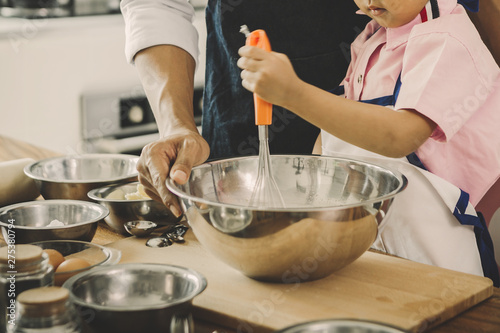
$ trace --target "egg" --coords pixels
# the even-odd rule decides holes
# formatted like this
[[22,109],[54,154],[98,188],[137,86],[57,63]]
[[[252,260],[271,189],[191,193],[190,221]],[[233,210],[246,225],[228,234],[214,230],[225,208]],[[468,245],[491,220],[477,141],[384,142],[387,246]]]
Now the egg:
[[86,260],[79,258],[69,258],[71,259],[67,259],[62,263],[60,264],[56,270],[56,273],[65,272],[82,269],[91,266],[89,262]]
[[56,270],[61,263],[65,261],[65,259],[62,254],[58,251],[53,249],[47,249],[43,250],[48,256],[49,264],[52,265],[54,270]]
[[67,259],[59,265],[55,272],[55,285],[60,286],[68,279],[72,276],[80,272],[79,270],[84,269],[91,266],[89,262],[83,259],[77,258],[71,258]]

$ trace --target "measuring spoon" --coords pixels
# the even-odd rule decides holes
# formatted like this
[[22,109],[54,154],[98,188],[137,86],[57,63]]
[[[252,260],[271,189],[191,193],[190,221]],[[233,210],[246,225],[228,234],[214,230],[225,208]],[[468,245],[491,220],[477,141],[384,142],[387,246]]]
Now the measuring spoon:
[[130,221],[125,223],[124,226],[127,232],[132,235],[138,237],[145,237],[150,235],[153,231],[159,227],[155,222],[144,220],[138,220],[136,221]]

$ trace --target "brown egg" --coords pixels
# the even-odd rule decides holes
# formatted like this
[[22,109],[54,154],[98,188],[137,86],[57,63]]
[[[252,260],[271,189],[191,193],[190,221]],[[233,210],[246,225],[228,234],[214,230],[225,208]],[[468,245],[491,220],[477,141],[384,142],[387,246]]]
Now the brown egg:
[[77,258],[71,258],[66,260],[59,265],[55,272],[55,285],[60,286],[68,279],[72,276],[81,272],[80,270],[92,266],[89,262],[83,259]]
[[52,249],[44,249],[46,250],[42,250],[48,255],[49,259],[49,264],[53,266],[54,270],[56,270],[61,263],[65,260],[63,256],[59,251]]

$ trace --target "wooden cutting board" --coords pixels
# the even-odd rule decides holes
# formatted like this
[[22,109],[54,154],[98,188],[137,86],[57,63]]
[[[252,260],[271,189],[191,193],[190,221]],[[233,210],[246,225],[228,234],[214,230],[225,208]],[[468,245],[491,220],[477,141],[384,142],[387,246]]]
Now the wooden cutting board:
[[175,244],[167,248],[153,249],[145,245],[146,240],[133,237],[121,240],[107,245],[122,251],[121,263],[139,262],[172,264],[191,268],[201,273],[206,277],[208,285],[204,292],[195,298],[193,314],[198,319],[234,329],[239,332],[270,332],[298,323],[314,320],[333,318],[353,318],[378,321],[415,332],[420,332],[437,325],[491,296],[493,292],[491,280],[482,277],[461,273],[368,251],[352,264],[328,277],[315,281],[298,284],[283,284],[259,282],[246,277],[207,252],[189,230],[184,244]]

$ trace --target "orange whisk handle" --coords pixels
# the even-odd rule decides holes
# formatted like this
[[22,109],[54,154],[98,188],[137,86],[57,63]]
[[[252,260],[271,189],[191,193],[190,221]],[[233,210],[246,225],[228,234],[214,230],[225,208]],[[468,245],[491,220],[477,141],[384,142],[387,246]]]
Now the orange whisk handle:
[[[263,100],[254,93],[255,117],[255,125],[271,125],[272,121],[272,104],[268,102]],[[270,52],[271,48],[269,40],[264,30],[259,30],[252,31],[247,37],[246,41],[246,45],[255,46]]]
[[271,125],[272,123],[272,104],[264,100],[259,97],[254,93],[255,115],[255,124],[258,125]]
[[246,41],[246,45],[251,46],[255,46],[260,48],[269,52],[271,51],[271,48],[269,40],[264,30],[259,29],[254,31],[253,31],[247,36]]

